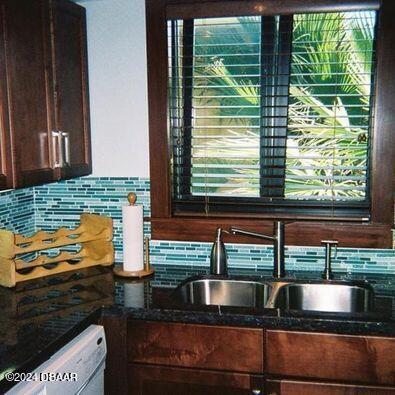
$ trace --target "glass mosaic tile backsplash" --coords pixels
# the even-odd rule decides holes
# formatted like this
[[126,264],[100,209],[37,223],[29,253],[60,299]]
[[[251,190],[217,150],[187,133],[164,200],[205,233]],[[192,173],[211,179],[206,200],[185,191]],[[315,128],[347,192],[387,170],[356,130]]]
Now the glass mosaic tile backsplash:
[[34,193],[34,189],[31,188],[13,191],[7,191],[0,193],[0,228],[4,228],[12,231],[16,233],[29,234],[33,233],[35,230],[35,216]]
[[[138,197],[137,203],[144,205],[144,216],[150,216],[149,180],[142,178],[105,178],[83,177],[83,178],[59,182],[38,187],[15,191],[10,191],[0,194],[0,227],[8,228],[20,233],[29,234],[39,229],[54,230],[61,226],[72,227],[76,226],[81,212],[90,212],[111,216],[114,220],[114,240],[117,260],[122,261],[122,239],[121,206],[127,204],[126,196],[130,192],[135,192]],[[333,267],[336,270],[353,273],[395,273],[395,250],[339,248]],[[151,241],[151,260],[154,265],[186,265],[205,267],[209,265],[211,243],[160,241]],[[227,244],[230,267],[255,269],[270,269],[272,265],[272,250],[271,246]],[[287,246],[286,251],[286,266],[288,270],[297,270],[314,271],[323,269],[323,247],[301,247]],[[148,236],[150,232],[149,222],[145,227],[145,232]]]
[[[70,180],[46,185],[35,188],[35,225],[37,229],[54,230],[61,226],[72,227],[77,225],[81,213],[87,212],[105,215],[112,217],[114,221],[114,243],[117,253],[117,258],[121,260],[122,248],[122,206],[128,204],[127,196],[130,191],[137,194],[137,204],[144,205],[144,216],[150,216],[150,200],[149,181],[145,179],[133,178],[104,178],[82,177],[84,178]],[[150,232],[149,223],[145,223],[145,234]]]

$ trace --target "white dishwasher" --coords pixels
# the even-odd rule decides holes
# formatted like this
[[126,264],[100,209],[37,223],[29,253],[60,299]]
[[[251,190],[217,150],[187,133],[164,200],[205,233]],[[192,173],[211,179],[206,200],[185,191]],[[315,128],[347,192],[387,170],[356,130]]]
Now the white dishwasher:
[[32,381],[21,381],[5,394],[10,395],[71,395],[75,394],[88,395],[99,395],[104,394],[104,375],[106,352],[107,353],[104,329],[102,326],[92,325],[58,351],[48,360],[32,372],[26,378]]

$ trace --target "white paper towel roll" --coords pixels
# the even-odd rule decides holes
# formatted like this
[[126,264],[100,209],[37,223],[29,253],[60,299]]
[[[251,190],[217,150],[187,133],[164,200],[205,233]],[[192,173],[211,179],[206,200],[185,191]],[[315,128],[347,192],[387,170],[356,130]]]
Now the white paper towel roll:
[[143,225],[143,206],[135,205],[122,207],[123,227],[123,269],[126,271],[134,271],[143,270],[144,266],[144,248]]

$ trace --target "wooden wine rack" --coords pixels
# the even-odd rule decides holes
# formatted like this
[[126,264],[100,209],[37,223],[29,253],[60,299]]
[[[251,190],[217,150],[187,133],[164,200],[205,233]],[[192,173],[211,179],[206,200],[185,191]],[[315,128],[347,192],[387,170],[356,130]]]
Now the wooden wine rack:
[[[108,266],[114,264],[114,249],[112,241],[113,233],[112,218],[93,214],[81,214],[79,226],[75,229],[61,228],[54,232],[40,231],[30,237],[26,237],[7,230],[0,230],[0,285],[7,287],[14,287],[17,283],[46,276],[99,265]],[[49,256],[41,251],[59,249],[66,246],[81,245],[81,249],[77,252],[61,251],[55,256]],[[22,258],[29,253],[38,253],[38,258],[28,261]]]

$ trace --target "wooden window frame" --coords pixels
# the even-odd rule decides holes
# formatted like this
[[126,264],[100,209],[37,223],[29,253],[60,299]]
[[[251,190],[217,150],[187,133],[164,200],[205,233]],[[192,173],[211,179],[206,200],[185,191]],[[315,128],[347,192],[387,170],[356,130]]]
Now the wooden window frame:
[[[283,219],[290,222],[286,227],[286,244],[313,246],[320,245],[321,240],[329,238],[337,239],[341,247],[392,248],[392,228],[394,220],[395,147],[395,78],[391,75],[395,69],[395,53],[392,46],[395,41],[395,26],[392,20],[391,0],[289,0],[285,1],[271,0],[146,0],[148,79],[149,131],[151,197],[151,230],[153,239],[164,240],[213,241],[217,226],[225,228],[233,225],[252,230],[271,233],[274,219]],[[226,214],[208,217],[202,215],[176,216],[172,214],[172,190],[167,110],[168,91],[167,38],[167,19],[186,19],[221,16],[294,14],[292,13],[359,10],[379,9],[377,44],[377,60],[375,94],[374,135],[371,146],[371,217],[369,222],[358,222],[345,218],[325,220],[311,218],[307,220],[297,215],[258,215]],[[251,243],[251,239],[240,236],[230,236],[224,240],[236,243]]]

